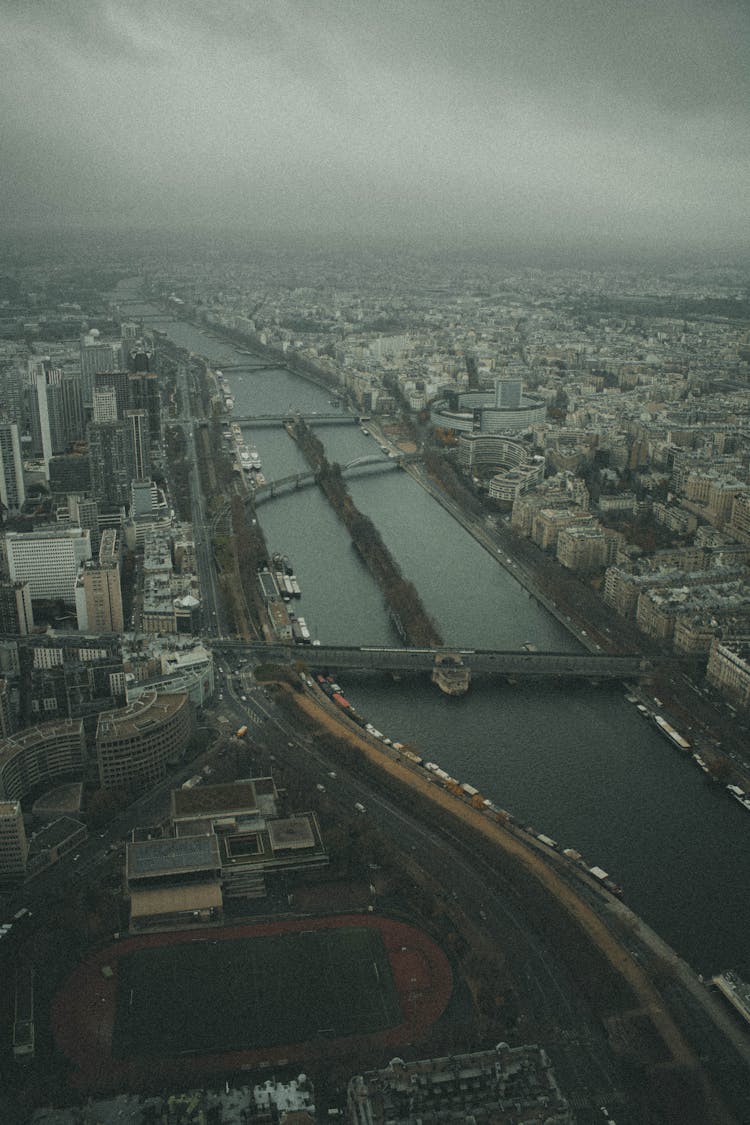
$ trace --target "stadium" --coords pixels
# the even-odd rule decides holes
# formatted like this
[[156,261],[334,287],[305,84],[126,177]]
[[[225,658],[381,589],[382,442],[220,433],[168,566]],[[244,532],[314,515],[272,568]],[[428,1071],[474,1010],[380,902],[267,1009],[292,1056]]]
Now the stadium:
[[146,1088],[155,1082],[191,1082],[197,1074],[222,1073],[320,1060],[419,1042],[446,1008],[452,989],[451,971],[445,954],[426,934],[407,924],[367,914],[141,935],[127,938],[92,954],[75,969],[55,998],[51,1022],[57,1046],[74,1066],[71,1084],[88,1092]]

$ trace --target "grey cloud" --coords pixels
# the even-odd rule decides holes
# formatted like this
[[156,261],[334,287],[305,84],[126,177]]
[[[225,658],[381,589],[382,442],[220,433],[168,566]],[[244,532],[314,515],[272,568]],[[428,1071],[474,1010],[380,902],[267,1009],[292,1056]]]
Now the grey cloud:
[[218,0],[210,5],[193,0],[43,0],[10,5],[0,56],[0,85],[4,138],[0,185],[11,221],[107,222],[128,224],[236,222],[267,229],[346,230],[374,235],[382,228],[440,239],[586,239],[593,230],[619,238],[691,240],[698,230],[726,243],[741,228],[748,201],[749,27],[745,4],[688,0],[479,0],[464,4],[439,0]]

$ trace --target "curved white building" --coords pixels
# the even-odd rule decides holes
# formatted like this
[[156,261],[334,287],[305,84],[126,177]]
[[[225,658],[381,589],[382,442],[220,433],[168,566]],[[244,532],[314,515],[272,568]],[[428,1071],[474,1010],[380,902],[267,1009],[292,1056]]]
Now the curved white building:
[[51,783],[71,774],[82,776],[85,760],[85,740],[83,722],[79,720],[64,720],[42,724],[26,729],[0,741],[0,799],[19,800],[39,785]]
[[522,442],[507,435],[474,432],[460,434],[458,440],[458,466],[465,472],[485,479],[491,475],[488,487],[488,496],[493,499],[510,502],[543,480],[545,463],[543,457],[532,455]]
[[484,391],[469,391],[458,394],[454,409],[445,401],[436,403],[432,411],[433,424],[463,432],[498,433],[521,432],[546,419],[547,405],[541,398],[523,393],[521,378],[498,378],[495,382],[494,392]]
[[189,700],[186,694],[159,694],[152,690],[129,703],[126,707],[102,713],[98,720],[96,736],[96,751],[102,788],[144,788],[164,779],[168,758],[183,753],[191,736],[192,722]]

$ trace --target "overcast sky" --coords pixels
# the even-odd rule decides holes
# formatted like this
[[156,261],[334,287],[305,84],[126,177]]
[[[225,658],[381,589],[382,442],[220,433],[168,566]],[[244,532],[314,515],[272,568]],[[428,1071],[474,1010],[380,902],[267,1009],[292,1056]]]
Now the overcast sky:
[[242,224],[252,231],[409,238],[450,245],[516,242],[555,246],[590,240],[621,245],[747,247],[750,185],[750,4],[741,0],[283,0],[2,0],[0,24],[0,200],[9,225],[146,227]]

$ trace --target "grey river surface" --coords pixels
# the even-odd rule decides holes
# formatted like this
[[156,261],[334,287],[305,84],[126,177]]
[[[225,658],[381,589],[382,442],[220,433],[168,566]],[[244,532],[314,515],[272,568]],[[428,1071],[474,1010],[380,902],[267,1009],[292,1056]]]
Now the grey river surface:
[[[348,674],[343,685],[346,696],[381,730],[403,742],[414,742],[422,754],[478,788],[517,817],[608,870],[623,887],[626,901],[698,971],[707,974],[733,966],[750,979],[750,895],[746,884],[750,861],[750,815],[659,735],[625,699],[622,686],[474,683],[466,698],[448,700],[424,678],[390,678]],[[494,648],[517,648],[527,640],[546,650],[576,650],[577,642],[473,539],[405,473],[395,472],[349,481],[355,503],[372,518],[407,578],[413,581],[447,643]],[[299,611],[320,641],[356,644],[397,643],[381,596],[319,491],[313,487],[270,501],[257,509],[270,548],[289,555],[303,589]],[[228,372],[238,416],[289,410],[331,412],[328,392],[281,369],[257,373]],[[269,480],[307,467],[283,429],[258,428],[252,435]],[[160,325],[177,344],[208,357],[217,368],[243,359],[229,344],[189,325],[166,320]],[[355,427],[318,427],[330,459],[343,463],[379,447]]]

